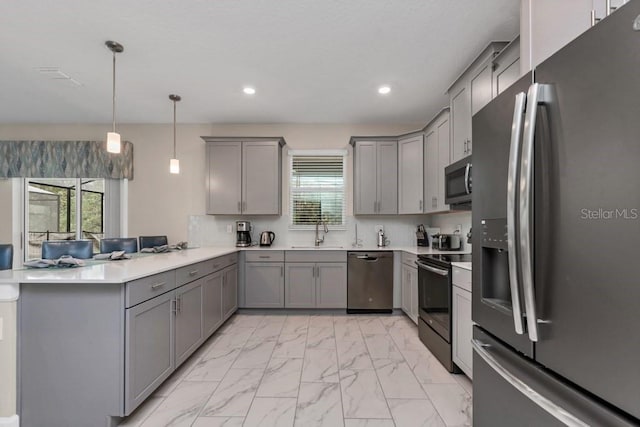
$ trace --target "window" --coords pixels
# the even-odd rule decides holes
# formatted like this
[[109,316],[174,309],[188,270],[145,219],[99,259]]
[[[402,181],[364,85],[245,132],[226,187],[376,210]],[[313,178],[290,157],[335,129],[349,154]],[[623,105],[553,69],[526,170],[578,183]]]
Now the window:
[[290,228],[297,229],[313,229],[318,221],[324,221],[332,228],[343,228],[345,224],[345,190],[344,165],[345,153],[341,152],[315,151],[317,152],[289,151],[290,161]]
[[[25,180],[25,212],[25,233],[27,242],[24,259],[40,258],[42,242],[46,240],[64,240],[85,239],[92,240],[94,245],[94,252],[99,252],[99,240],[105,236],[105,179],[67,179],[34,178]],[[81,188],[79,201],[77,195],[77,187]]]

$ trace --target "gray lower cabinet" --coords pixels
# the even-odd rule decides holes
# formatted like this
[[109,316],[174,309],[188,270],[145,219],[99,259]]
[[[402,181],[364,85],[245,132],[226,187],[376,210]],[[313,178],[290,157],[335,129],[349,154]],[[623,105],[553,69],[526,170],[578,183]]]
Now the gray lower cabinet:
[[204,338],[202,322],[203,318],[203,311],[202,307],[203,303],[202,290],[206,278],[202,278],[176,289],[175,326],[175,356],[176,368],[180,366],[203,342]]
[[418,323],[419,310],[418,307],[419,302],[418,297],[418,271],[415,262],[418,256],[404,252],[402,254],[402,262],[401,267],[402,271],[401,280],[401,291],[402,295],[401,300],[401,305],[402,309],[405,313],[414,323]]
[[126,326],[125,363],[125,413],[129,414],[153,392],[173,371],[175,367],[174,358],[174,314],[172,309],[174,304],[174,292],[169,292],[126,310],[125,318]]
[[285,291],[285,307],[290,308],[312,308],[316,307],[316,263],[286,263]]
[[218,271],[208,276],[203,279],[202,292],[203,329],[205,337],[209,337],[223,322],[224,310],[223,306],[224,296],[223,279],[224,275],[223,271]]
[[347,267],[346,263],[318,263],[316,271],[316,307],[321,308],[347,308]]
[[245,262],[245,306],[251,308],[280,308],[284,307],[284,262]]
[[222,271],[222,308],[223,320],[225,320],[233,314],[238,309],[238,272],[237,265],[233,265],[228,267]]
[[290,308],[346,308],[347,302],[347,275],[346,252],[342,251],[323,251],[319,252],[303,251],[287,251],[285,269],[285,307]]
[[120,417],[128,416],[170,376],[237,308],[237,257],[234,253],[136,279],[126,283],[94,283],[85,286],[63,283],[22,283],[19,304],[19,331],[21,344],[18,350],[19,387],[22,397],[20,416],[21,426],[67,426],[72,425],[93,426],[116,425]]

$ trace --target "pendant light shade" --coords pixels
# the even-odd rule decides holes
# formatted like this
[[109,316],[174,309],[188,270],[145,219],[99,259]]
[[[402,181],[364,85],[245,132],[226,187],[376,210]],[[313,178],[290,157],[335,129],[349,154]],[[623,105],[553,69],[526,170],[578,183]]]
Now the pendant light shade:
[[106,41],[105,44],[113,53],[113,68],[112,91],[112,132],[107,132],[107,151],[111,153],[121,153],[121,139],[120,134],[116,132],[115,118],[116,80],[116,53],[121,53],[124,49],[122,45],[113,41]]
[[176,103],[182,99],[179,95],[172,94],[168,97],[173,103],[173,158],[170,159],[170,165],[169,169],[171,174],[180,174],[180,169],[179,160],[177,159],[176,150]]

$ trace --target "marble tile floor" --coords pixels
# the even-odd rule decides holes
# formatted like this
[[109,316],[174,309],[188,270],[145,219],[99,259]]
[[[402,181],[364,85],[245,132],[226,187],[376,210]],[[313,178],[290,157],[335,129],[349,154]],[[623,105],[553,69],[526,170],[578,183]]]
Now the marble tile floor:
[[471,426],[472,386],[466,375],[450,375],[418,339],[416,325],[403,315],[264,314],[243,313],[234,315],[148,399],[119,426],[161,427],[176,426],[210,427],[217,426],[318,426],[337,427]]

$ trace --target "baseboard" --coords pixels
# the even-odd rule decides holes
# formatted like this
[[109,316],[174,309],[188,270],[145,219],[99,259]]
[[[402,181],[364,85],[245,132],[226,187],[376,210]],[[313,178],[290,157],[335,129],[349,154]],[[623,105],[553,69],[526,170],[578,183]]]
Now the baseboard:
[[9,417],[0,417],[0,427],[19,427],[19,419],[18,415],[13,415]]

